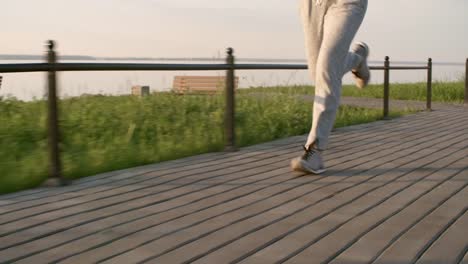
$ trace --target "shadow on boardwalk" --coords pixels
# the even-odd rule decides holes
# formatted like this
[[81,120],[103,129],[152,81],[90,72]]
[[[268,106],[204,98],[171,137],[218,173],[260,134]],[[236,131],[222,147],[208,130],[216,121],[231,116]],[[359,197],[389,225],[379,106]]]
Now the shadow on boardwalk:
[[468,263],[468,237],[465,232],[468,228],[468,109],[461,107],[435,106],[436,111],[420,113],[388,121],[382,121],[338,129],[333,134],[331,148],[324,154],[329,171],[321,176],[307,175],[289,171],[288,164],[290,159],[300,154],[305,136],[293,137],[245,148],[235,153],[213,153],[147,166],[103,174],[79,180],[64,188],[42,188],[0,196],[0,262],[37,263],[61,262],[66,263],[133,263],[137,262],[168,263],[371,263]]

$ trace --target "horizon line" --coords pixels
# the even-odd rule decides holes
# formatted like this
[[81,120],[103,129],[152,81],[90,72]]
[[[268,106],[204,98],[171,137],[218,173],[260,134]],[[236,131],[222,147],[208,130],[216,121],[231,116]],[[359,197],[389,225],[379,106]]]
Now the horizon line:
[[[59,56],[59,59],[66,61],[72,60],[77,61],[131,61],[129,60],[138,61],[225,61],[225,58],[213,57],[100,57],[84,55],[63,55]],[[255,62],[292,62],[307,63],[306,59],[294,58],[248,58],[236,57],[236,61]],[[45,55],[40,55],[0,54],[0,60],[42,60]],[[462,62],[444,61],[438,62],[433,60],[433,64],[437,65],[456,66],[463,66],[466,64]],[[392,63],[405,64],[427,64],[427,61],[415,61],[409,60],[407,61],[401,60],[399,61],[391,61]],[[369,63],[383,63],[385,60],[370,60]]]

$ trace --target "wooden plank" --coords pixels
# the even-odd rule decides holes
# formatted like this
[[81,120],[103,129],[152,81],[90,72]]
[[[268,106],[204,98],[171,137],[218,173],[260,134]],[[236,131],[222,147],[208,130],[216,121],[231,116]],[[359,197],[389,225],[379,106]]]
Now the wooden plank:
[[416,259],[428,246],[434,238],[439,236],[439,232],[443,231],[453,224],[453,222],[460,218],[462,214],[466,213],[466,202],[468,195],[468,191],[465,187],[464,191],[453,197],[439,208],[405,233],[390,245],[386,249],[375,261],[374,263],[388,263],[392,262],[399,263],[414,263]]
[[[181,201],[173,203],[169,202],[165,204],[169,209],[165,211],[161,211],[161,207],[155,208],[154,212],[150,213],[153,209],[150,207],[143,210],[125,214],[121,214],[122,218],[107,218],[99,221],[95,221],[90,224],[69,229],[63,232],[59,235],[33,241],[29,243],[6,250],[2,254],[11,258],[22,256],[26,252],[17,250],[24,248],[30,252],[41,251],[49,247],[59,245],[63,243],[69,243],[66,247],[71,247],[72,251],[66,250],[67,254],[73,253],[77,248],[72,244],[77,244],[78,248],[83,247],[83,243],[89,238],[92,242],[84,245],[89,246],[97,242],[102,234],[98,232],[111,228],[118,230],[120,225],[126,224],[124,228],[127,230],[139,229],[153,225],[161,224],[182,217],[192,215],[198,211],[204,210],[208,210],[216,206],[222,206],[226,202],[232,199],[242,199],[246,201],[250,198],[256,195],[255,192],[259,192],[270,187],[270,183],[279,185],[283,182],[289,180],[284,178],[284,175],[289,169],[282,168],[275,172],[270,172],[258,174],[258,179],[254,181],[241,180],[229,189],[219,189],[214,193],[208,193],[214,196],[204,199],[207,193],[203,193],[204,197],[189,196],[184,204],[177,206]],[[110,240],[111,236],[104,239]],[[74,242],[74,240],[82,239],[79,241]],[[193,199],[193,201],[188,200]]]
[[[223,75],[222,77],[218,76],[175,76],[173,83],[173,91],[178,93],[195,92],[195,93],[202,92],[216,92],[223,91],[225,86],[226,79]],[[239,79],[235,76],[235,86],[237,89]]]
[[[272,225],[265,229],[249,236],[241,239],[217,252],[211,254],[204,258],[199,260],[200,263],[215,263],[222,257],[228,260],[234,260],[233,257],[241,258],[242,252],[259,251],[251,258],[245,261],[249,263],[270,263],[281,259],[281,256],[286,257],[293,249],[297,249],[304,245],[305,241],[308,241],[314,237],[318,237],[325,232],[328,226],[333,226],[338,224],[346,214],[335,212],[322,219],[316,224],[300,230],[283,238],[284,234],[290,233],[290,230],[300,226],[300,222],[295,226],[291,226],[291,220]],[[325,210],[317,210],[321,207],[316,208],[312,208],[302,216],[295,216],[295,219],[300,219],[305,222],[311,218],[316,221],[314,216],[323,214]],[[350,205],[346,207],[359,208],[364,207],[370,203],[376,203],[374,199],[364,202],[362,198],[352,203],[356,206]],[[384,177],[396,176],[390,174],[377,176],[379,182]],[[268,245],[269,242],[274,242],[276,243],[262,250],[263,245]],[[386,195],[386,192],[380,192],[381,194]],[[277,237],[282,239],[275,241]],[[375,194],[371,197],[377,198]],[[338,199],[338,195],[333,198]],[[348,193],[352,194],[351,189]],[[361,188],[366,186],[362,184]],[[347,200],[347,197],[342,200]],[[340,216],[337,219],[336,215]]]
[[193,83],[194,84],[204,84],[202,83],[211,84],[225,84],[225,79],[223,78],[217,78],[207,77],[205,78],[194,79],[188,78],[182,79],[177,81],[176,79],[174,82],[174,83],[181,84],[185,85]]
[[225,76],[200,76],[192,75],[190,76],[175,76],[174,79],[179,80],[191,79],[195,80],[200,79],[216,79],[225,80]]
[[[404,133],[416,133],[422,131],[420,130],[429,129],[440,128],[441,125],[458,121],[463,120],[462,116],[445,113],[446,114],[441,114],[435,118],[432,116],[426,118],[424,117],[426,113],[420,113],[415,115],[411,115],[411,117],[418,116],[417,120],[406,118],[400,118],[396,120],[372,122],[372,125],[366,124],[341,128],[335,131],[335,135],[338,134],[341,139],[330,142],[332,147],[333,147],[342,142],[347,142],[350,135],[362,133],[365,130],[372,129],[372,131],[385,132],[372,136],[366,138],[368,142],[374,142],[379,141],[383,138],[392,140],[396,139],[391,137],[386,137],[387,133],[391,133],[389,135],[396,136],[391,132],[396,131],[401,134]],[[346,133],[344,138],[339,132]],[[350,140],[354,140],[352,136]],[[396,130],[392,129],[394,126]],[[332,133],[332,139],[334,136]]]
[[[193,232],[189,232],[186,230],[182,233],[173,234],[163,240],[158,240],[138,247],[127,253],[122,255],[115,259],[117,261],[126,261],[129,259],[141,259],[147,257],[149,253],[152,257],[158,252],[162,252],[172,246],[168,241],[173,241],[172,247],[178,247],[176,241],[182,242],[187,239],[187,234],[191,234],[193,237]],[[213,236],[221,236],[217,239],[226,239],[226,233],[218,231],[209,235],[201,241],[196,239],[196,243],[188,244],[195,246],[206,247],[211,245],[217,241]],[[234,220],[234,215],[222,215],[222,218],[216,221],[205,222],[206,224],[196,227],[195,232],[206,232],[216,227],[213,222],[223,224],[228,219],[229,219],[228,223]],[[127,246],[136,242],[135,237],[127,240],[123,239],[120,243],[109,246],[101,250],[100,253],[105,254],[109,254],[109,251],[121,250]],[[237,230],[232,230],[232,234],[236,236],[239,234],[239,230],[245,230],[246,227],[251,227],[255,226],[256,221],[266,221],[271,218],[264,215],[258,214],[258,220],[251,220],[244,224],[239,224]],[[189,252],[193,253],[195,249],[185,247],[175,250],[169,254],[174,257],[180,257]],[[281,210],[284,211],[294,210],[296,207],[294,203],[287,205],[283,205]],[[270,206],[257,204],[255,210],[264,210]],[[97,251],[91,251],[85,256],[92,258],[96,257]],[[69,260],[91,261],[91,259],[83,258],[81,257]],[[240,213],[235,218],[245,217],[245,213],[238,212]],[[276,198],[277,202],[281,203],[285,200],[283,199]],[[309,201],[313,198],[304,198],[305,200]],[[291,197],[289,193],[286,197]],[[143,237],[140,237],[140,239],[147,239]],[[145,232],[150,232],[152,231],[146,230]],[[318,195],[313,193],[310,195]],[[175,241],[172,239],[177,238]],[[382,153],[384,156],[386,153]]]
[[220,82],[210,82],[204,81],[202,82],[184,82],[178,83],[181,89],[187,89],[201,87],[210,87],[220,89],[220,88],[224,88],[225,84]]
[[454,263],[458,263],[462,260],[464,252],[468,246],[468,237],[466,232],[468,225],[468,213],[466,213],[457,221],[426,251],[416,263],[448,263],[446,264]]
[[468,247],[463,251],[465,251],[464,254],[465,254],[462,260],[459,264],[468,264]]
[[[448,181],[414,203],[408,206],[402,211],[366,234],[330,263],[344,263],[348,262],[363,263],[372,263],[376,258],[386,247],[390,243],[398,239],[401,233],[414,226],[418,225],[421,220],[429,214],[438,209],[442,205],[447,202],[455,201],[454,207],[449,209],[455,214],[451,217],[456,217],[463,209],[466,204],[466,198],[468,194],[468,189],[454,180],[468,180],[468,173],[462,171],[452,180]],[[395,262],[398,258],[402,263],[412,263],[418,252],[410,251],[412,253],[405,256],[402,253],[409,250],[422,242],[420,239],[414,244],[408,245],[408,248],[402,249],[390,259]],[[441,229],[436,229],[432,222],[430,228],[424,231],[426,233],[437,232]],[[350,222],[347,228],[355,228]],[[465,200],[465,204],[461,205],[461,200]],[[455,199],[450,200],[454,195]],[[463,161],[468,162],[468,159]],[[448,219],[448,222],[452,219]]]
[[[419,182],[395,196],[381,204],[371,212],[361,215],[348,225],[349,228],[345,229],[341,228],[335,232],[323,238],[319,242],[309,246],[292,257],[288,259],[287,263],[302,263],[301,261],[312,258],[319,262],[326,261],[330,261],[337,252],[348,243],[352,242],[357,232],[364,232],[371,226],[379,223],[381,219],[385,219],[385,216],[389,215],[411,204],[416,199],[418,199],[427,192],[437,187],[438,179],[444,180],[447,176],[453,176],[450,174],[445,174],[434,178],[429,181],[425,181]],[[405,183],[399,183],[402,185]]]

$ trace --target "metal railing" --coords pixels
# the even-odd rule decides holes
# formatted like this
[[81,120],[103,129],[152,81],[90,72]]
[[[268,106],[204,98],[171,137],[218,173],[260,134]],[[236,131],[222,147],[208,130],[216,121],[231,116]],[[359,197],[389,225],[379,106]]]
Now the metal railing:
[[[225,138],[225,151],[233,151],[236,149],[235,122],[235,70],[307,70],[307,65],[299,64],[236,64],[233,49],[228,47],[226,60],[226,64],[150,64],[128,63],[58,63],[56,53],[54,49],[55,45],[54,41],[48,41],[47,46],[47,63],[0,64],[0,73],[37,72],[47,72],[48,102],[48,130],[49,168],[49,180],[47,184],[52,185],[64,185],[67,183],[61,173],[61,166],[59,145],[60,137],[57,99],[57,72],[64,71],[212,71],[226,70],[226,100],[224,128]],[[383,115],[385,119],[388,119],[389,113],[390,70],[427,70],[427,110],[431,111],[432,91],[432,59],[429,59],[427,66],[390,66],[390,60],[388,56],[385,59],[384,66],[374,66],[369,68],[372,70],[384,70],[384,99]],[[466,86],[466,92],[468,95],[468,83]],[[465,103],[468,103],[468,98],[465,97]],[[468,75],[468,59],[467,61],[467,77]]]
[[466,59],[465,70],[465,86],[464,101],[464,105],[467,106],[468,106],[468,58]]

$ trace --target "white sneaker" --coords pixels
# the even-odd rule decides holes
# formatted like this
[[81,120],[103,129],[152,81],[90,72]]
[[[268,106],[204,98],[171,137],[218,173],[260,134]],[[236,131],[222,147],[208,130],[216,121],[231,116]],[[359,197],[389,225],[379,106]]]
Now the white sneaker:
[[370,52],[369,48],[367,44],[363,42],[359,42],[357,43],[356,43],[352,50],[352,51],[361,56],[362,56],[363,60],[358,66],[358,67],[352,70],[352,72],[355,78],[356,84],[357,87],[361,89],[368,85],[368,84],[370,80],[370,70],[368,66],[367,60]]
[[309,150],[304,147],[304,149],[305,153],[300,157],[294,158],[296,159],[291,160],[291,168],[295,171],[299,171],[308,173],[319,174],[324,173],[326,170],[324,166],[322,157],[320,151],[316,149],[309,147]]

